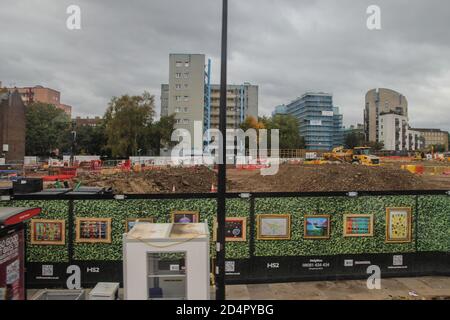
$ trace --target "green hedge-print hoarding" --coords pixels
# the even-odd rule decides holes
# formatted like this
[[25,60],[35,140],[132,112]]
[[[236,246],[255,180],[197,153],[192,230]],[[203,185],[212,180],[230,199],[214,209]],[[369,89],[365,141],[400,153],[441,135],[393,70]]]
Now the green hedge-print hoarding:
[[[350,198],[342,197],[306,198],[255,198],[255,214],[291,214],[291,240],[279,241],[256,240],[256,230],[254,235],[255,239],[255,256],[296,256],[402,252],[406,253],[418,251],[429,252],[435,251],[450,252],[450,196],[383,196]],[[216,211],[216,201],[212,199],[193,199],[171,200],[74,200],[74,217],[112,217],[112,244],[90,244],[74,243],[74,259],[82,261],[89,260],[112,261],[122,259],[122,235],[125,231],[126,218],[141,218],[152,217],[159,223],[170,222],[170,211],[199,211],[201,221],[207,220],[211,230]],[[69,200],[1,201],[0,206],[25,207],[42,207],[42,214],[37,218],[50,219],[66,219],[66,246],[53,246],[31,245],[28,232],[27,260],[31,262],[67,262],[69,258],[67,242],[68,232],[72,232],[75,239],[75,230],[67,230]],[[385,244],[386,207],[411,207],[413,219],[412,230],[412,242],[403,244]],[[374,236],[363,238],[343,238],[343,214],[374,214]],[[331,214],[331,236],[329,240],[303,240],[304,216],[311,214]],[[251,221],[247,221],[247,242],[228,242],[226,249],[227,259],[243,259],[251,257],[249,243]],[[250,199],[227,199],[227,217],[250,217]],[[213,246],[211,242],[211,253],[214,254]]]

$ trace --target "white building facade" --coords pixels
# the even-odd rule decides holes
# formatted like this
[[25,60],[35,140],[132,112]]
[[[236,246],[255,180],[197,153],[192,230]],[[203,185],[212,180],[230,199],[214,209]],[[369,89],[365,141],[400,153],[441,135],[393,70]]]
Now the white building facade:
[[379,116],[378,141],[384,143],[384,150],[391,151],[415,151],[423,148],[423,143],[422,132],[411,130],[408,121],[408,117],[406,116],[394,113],[386,113]]

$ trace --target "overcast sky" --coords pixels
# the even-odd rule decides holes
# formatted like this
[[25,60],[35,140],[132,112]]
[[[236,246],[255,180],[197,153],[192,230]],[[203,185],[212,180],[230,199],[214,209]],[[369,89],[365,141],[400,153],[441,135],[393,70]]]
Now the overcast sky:
[[[365,93],[371,88],[386,87],[402,92],[409,101],[410,123],[413,127],[429,127],[450,130],[450,1],[438,0],[229,0],[229,83],[249,82],[259,85],[259,115],[270,114],[274,106],[291,101],[307,91],[333,92],[335,105],[340,106],[346,125],[362,122]],[[159,112],[160,84],[168,81],[168,53],[203,53],[213,61],[213,82],[219,82],[221,0],[142,0],[128,1],[70,0],[12,1],[0,0],[0,80],[4,85],[29,86],[40,84],[61,91],[61,102],[74,106],[74,116],[102,115],[111,97],[127,93],[139,94],[146,90],[155,95]],[[366,8],[373,3],[381,8],[382,31],[369,31],[366,26]],[[66,8],[73,3],[81,7],[81,30],[71,31],[66,28]]]

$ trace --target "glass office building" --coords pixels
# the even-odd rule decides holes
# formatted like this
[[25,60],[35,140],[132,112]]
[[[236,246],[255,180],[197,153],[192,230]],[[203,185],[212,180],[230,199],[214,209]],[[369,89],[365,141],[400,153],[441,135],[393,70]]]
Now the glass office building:
[[333,98],[331,94],[323,93],[306,93],[301,97],[293,101],[287,105],[287,113],[294,116],[298,119],[300,135],[305,138],[306,150],[330,150],[338,146],[342,146],[344,143],[343,116],[339,112],[339,108],[333,106]]

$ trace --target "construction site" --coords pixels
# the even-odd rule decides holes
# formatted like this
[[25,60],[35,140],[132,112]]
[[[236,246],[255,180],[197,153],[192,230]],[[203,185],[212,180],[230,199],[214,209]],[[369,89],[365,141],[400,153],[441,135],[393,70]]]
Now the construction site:
[[[437,190],[450,190],[450,158],[439,158],[431,160],[418,160],[413,157],[376,157],[376,164],[364,163],[356,163],[352,160],[346,161],[325,153],[320,159],[280,159],[278,172],[274,175],[265,176],[261,174],[262,165],[227,165],[227,192],[315,192],[368,191]],[[69,166],[67,162],[36,163],[32,165],[10,166],[2,171],[1,188],[10,188],[15,182],[27,179],[42,179],[42,189],[75,189],[83,187],[94,187],[119,194],[195,193],[209,193],[217,191],[217,168],[213,166],[199,165],[175,165],[169,161],[156,165],[154,160],[133,161],[129,160],[117,161],[108,161],[92,160],[90,161],[75,161],[73,166]]]

